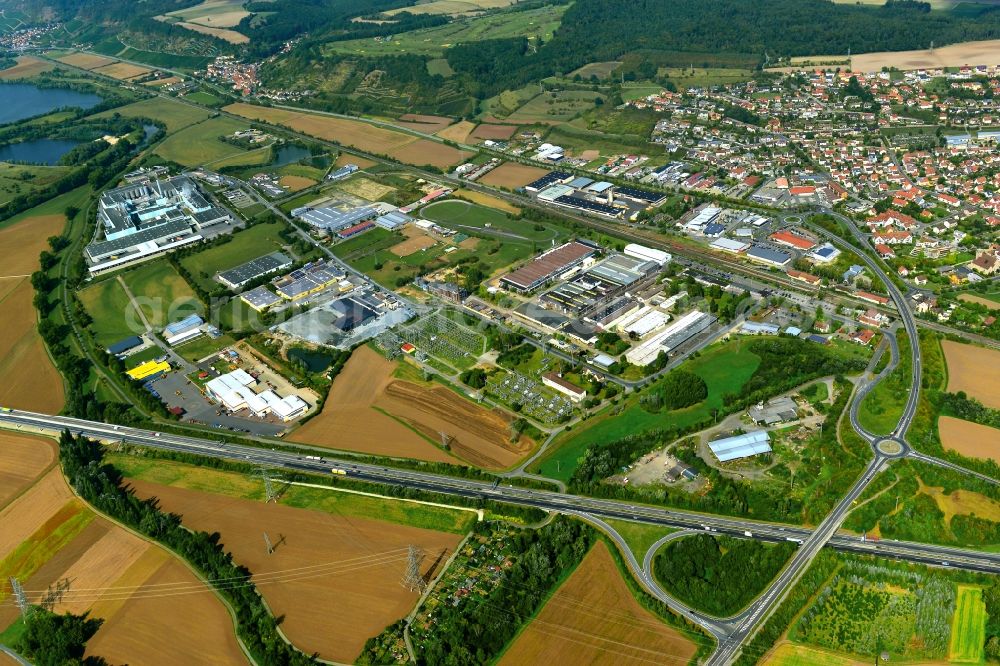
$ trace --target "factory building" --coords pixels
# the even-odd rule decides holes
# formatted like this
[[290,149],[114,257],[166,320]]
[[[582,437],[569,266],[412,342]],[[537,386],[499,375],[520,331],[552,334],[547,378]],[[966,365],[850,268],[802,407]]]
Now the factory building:
[[644,367],[655,361],[661,352],[669,353],[698,334],[706,330],[717,320],[715,316],[696,310],[686,314],[663,330],[659,332],[626,353],[626,360],[633,365]]
[[754,261],[778,267],[782,267],[791,262],[792,258],[790,254],[762,246],[753,246],[746,252],[746,256]]
[[193,339],[203,334],[202,328],[204,321],[198,314],[192,314],[177,322],[172,323],[163,329],[163,337],[167,344],[171,346],[175,346]]
[[297,395],[291,395],[281,398],[271,390],[266,390],[258,394],[252,389],[258,382],[253,376],[240,368],[232,372],[218,376],[206,383],[205,387],[208,394],[223,404],[229,411],[236,412],[246,409],[254,415],[262,418],[271,413],[284,421],[290,420],[304,413],[308,408],[308,404]]
[[502,277],[501,284],[506,288],[519,292],[529,292],[556,278],[570,270],[579,266],[596,253],[599,248],[581,241],[572,241],[547,251],[526,265]]
[[770,453],[772,449],[769,444],[770,437],[767,431],[756,431],[736,436],[709,442],[708,446],[716,457],[722,463],[766,453]]
[[637,244],[632,243],[625,246],[624,251],[624,255],[647,261],[653,261],[657,263],[662,267],[669,263],[672,259],[672,255],[667,252]]
[[288,256],[280,252],[275,252],[251,260],[234,268],[219,273],[219,280],[232,290],[237,290],[259,278],[272,273],[289,268],[293,262]]

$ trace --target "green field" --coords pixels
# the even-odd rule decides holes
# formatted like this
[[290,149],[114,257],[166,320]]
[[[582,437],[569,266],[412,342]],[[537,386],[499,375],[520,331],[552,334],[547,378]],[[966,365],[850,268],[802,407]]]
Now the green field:
[[985,636],[986,610],[981,588],[958,585],[956,607],[952,628],[949,650],[949,659],[950,663],[977,664],[983,662]]
[[13,577],[26,581],[64,547],[70,543],[94,518],[95,514],[72,501],[61,509],[45,524],[41,526],[26,540],[21,543],[0,562],[0,573],[5,581]]
[[[860,424],[875,435],[886,435],[893,431],[900,419],[910,391],[911,362],[908,339],[905,333],[899,333],[898,342],[901,355],[900,363],[895,370],[883,379],[866,395],[859,408],[858,417]],[[888,349],[885,354],[889,354]]]
[[127,117],[135,117],[148,118],[162,122],[170,133],[207,119],[211,112],[176,101],[157,97],[140,101],[129,105],[100,113],[94,116],[98,118],[111,116],[117,114]]
[[252,259],[281,249],[282,242],[278,234],[286,226],[279,222],[257,224],[247,229],[232,234],[232,240],[184,257],[180,262],[191,274],[196,281],[207,291],[211,291],[221,285],[212,279],[216,273],[232,268]]
[[171,322],[179,320],[193,312],[203,313],[204,308],[191,288],[166,259],[160,259],[146,264],[122,276],[140,308],[151,325],[156,328],[161,328]]
[[[327,490],[292,486],[285,489],[278,502],[293,507],[319,511],[349,518],[372,519],[421,528],[461,534],[467,533],[476,517],[470,512]],[[258,478],[170,461],[121,455],[109,455],[106,460],[124,473],[126,477],[182,488],[254,500],[264,500],[264,490]]]
[[760,363],[759,357],[744,348],[749,340],[739,339],[731,342],[717,344],[704,350],[699,357],[680,366],[700,376],[708,386],[708,398],[697,405],[667,413],[652,413],[640,406],[637,399],[630,399],[622,411],[615,416],[608,410],[557,438],[545,458],[536,464],[531,471],[568,482],[587,448],[594,444],[618,440],[628,435],[663,426],[666,422],[681,427],[701,420],[723,406],[722,398],[725,394],[737,392],[751,377]]
[[205,334],[190,341],[177,346],[175,350],[180,356],[191,362],[196,362],[210,355],[234,344],[236,341],[227,335],[214,339]]
[[28,194],[46,187],[57,180],[70,171],[70,167],[50,166],[20,165],[0,162],[0,206],[20,195]]
[[209,93],[200,90],[195,92],[189,93],[184,96],[185,100],[206,106],[216,107],[221,106],[225,101]]
[[604,95],[590,91],[565,90],[541,93],[532,98],[505,119],[514,123],[530,123],[568,120],[593,107],[596,99],[605,100]]
[[79,292],[78,296],[93,321],[89,328],[97,343],[102,346],[108,346],[127,337],[140,334],[143,330],[141,319],[133,308],[124,290],[116,278],[107,278],[96,284],[87,287]]
[[163,158],[187,166],[207,165],[216,169],[222,166],[247,165],[258,165],[266,163],[270,160],[270,149],[265,147],[248,151],[235,145],[223,142],[220,137],[231,135],[237,131],[248,129],[249,123],[223,117],[215,117],[187,127],[170,136],[157,147],[155,153]]
[[327,53],[343,53],[363,55],[398,55],[402,53],[440,57],[449,46],[465,42],[516,37],[540,38],[545,42],[549,41],[561,22],[561,18],[569,5],[550,5],[524,11],[495,13],[479,17],[458,19],[445,25],[402,33],[389,40],[376,42],[371,38],[331,42],[323,47]]
[[653,544],[661,538],[677,531],[675,529],[623,520],[611,519],[605,519],[606,523],[613,527],[623,538],[638,561],[642,562],[646,553]]
[[488,237],[503,238],[505,242],[526,244],[535,243],[548,247],[553,241],[558,243],[569,237],[564,229],[556,227],[535,228],[534,223],[528,221],[513,219],[501,211],[487,207],[456,200],[447,200],[425,206],[421,211],[422,216],[443,226],[460,232]]

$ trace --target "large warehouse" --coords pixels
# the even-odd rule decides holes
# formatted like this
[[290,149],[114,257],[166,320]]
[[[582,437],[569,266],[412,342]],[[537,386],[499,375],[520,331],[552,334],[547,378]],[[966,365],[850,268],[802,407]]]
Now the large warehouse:
[[567,271],[578,266],[597,252],[599,248],[581,241],[571,241],[545,252],[528,264],[502,277],[501,282],[506,288],[520,292],[529,292],[558,277]]
[[633,365],[643,367],[655,361],[661,352],[669,353],[688,340],[707,329],[717,320],[715,316],[696,310],[688,313],[638,346],[626,353],[626,360]]
[[304,413],[308,408],[308,404],[298,396],[293,394],[282,398],[269,389],[258,394],[252,388],[258,383],[255,378],[244,370],[239,369],[216,377],[206,383],[205,388],[209,395],[218,400],[230,411],[237,412],[245,409],[261,419],[271,413],[284,421],[290,420]]
[[721,463],[771,452],[771,448],[769,444],[769,435],[767,431],[756,431],[710,442],[708,445],[712,452]]
[[232,290],[236,290],[257,279],[268,274],[289,268],[292,264],[292,259],[280,252],[275,252],[254,259],[219,274],[219,280]]

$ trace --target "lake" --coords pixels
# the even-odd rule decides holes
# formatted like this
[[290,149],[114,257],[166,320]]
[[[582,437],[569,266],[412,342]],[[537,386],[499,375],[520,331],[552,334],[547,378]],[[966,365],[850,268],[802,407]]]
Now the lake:
[[62,156],[81,143],[75,140],[65,139],[37,139],[29,141],[2,146],[0,146],[0,162],[25,162],[44,165],[56,165]]
[[297,162],[311,155],[310,151],[306,148],[300,146],[289,144],[285,144],[276,150],[275,158],[269,166],[283,166]]
[[333,359],[332,355],[299,347],[293,347],[287,351],[288,360],[297,360],[303,363],[306,368],[311,372],[321,372],[327,369],[330,365]]
[[0,110],[0,124],[9,123],[49,112],[62,107],[78,107],[84,109],[92,108],[102,101],[98,95],[63,89],[42,88],[29,84],[16,83],[0,85],[0,96],[3,100]]

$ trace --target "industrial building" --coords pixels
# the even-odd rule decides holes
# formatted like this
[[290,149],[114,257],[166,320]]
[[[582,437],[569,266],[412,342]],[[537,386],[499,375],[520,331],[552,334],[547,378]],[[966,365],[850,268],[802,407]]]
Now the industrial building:
[[748,243],[728,238],[718,238],[711,243],[709,247],[714,250],[724,251],[737,254],[742,253],[749,249],[752,246]]
[[344,279],[345,274],[341,269],[325,260],[320,260],[305,265],[301,268],[273,281],[272,283],[281,297],[292,301],[301,299],[314,294]]
[[144,344],[143,339],[138,336],[130,336],[111,345],[106,350],[108,354],[121,357],[127,355],[127,353]]
[[780,329],[779,325],[763,322],[746,321],[741,324],[740,333],[748,335],[777,335]]
[[99,200],[97,220],[104,239],[91,242],[84,250],[91,274],[96,274],[147,258],[202,240],[202,236],[197,232],[209,226],[232,222],[233,218],[226,209],[214,206],[200,193],[195,182],[186,176],[178,176],[170,179],[135,182],[122,187],[106,191]]
[[126,372],[127,376],[134,380],[149,380],[170,371],[171,368],[169,364],[163,361],[150,360],[131,369]]
[[532,192],[538,192],[545,189],[553,184],[567,181],[571,179],[572,175],[568,173],[557,171],[552,171],[547,174],[525,186],[525,190]]
[[771,400],[766,403],[759,403],[749,408],[747,414],[755,424],[769,426],[781,423],[793,421],[798,418],[798,407],[793,399],[787,396],[783,396]]
[[661,267],[666,265],[672,260],[672,256],[667,252],[632,243],[625,246],[624,251],[624,255],[648,261],[656,261]]
[[398,211],[393,211],[375,219],[375,224],[380,227],[391,231],[403,228],[406,225],[413,221],[412,217]]
[[841,251],[835,247],[830,243],[824,243],[807,254],[807,257],[817,263],[829,263],[835,260],[840,255]]
[[282,302],[282,298],[270,290],[265,286],[260,286],[242,293],[240,297],[245,303],[258,312],[262,312],[276,304]]
[[623,255],[612,255],[565,283],[558,285],[540,297],[540,302],[550,305],[564,312],[579,314],[596,307],[618,296],[638,282],[658,271],[660,265],[653,261],[647,261]]
[[643,367],[655,361],[661,352],[669,353],[696,335],[708,329],[716,320],[715,316],[696,310],[686,314],[663,330],[659,332],[626,353],[626,360],[633,365]]
[[816,246],[816,242],[811,239],[805,237],[787,230],[782,230],[772,234],[770,238],[773,242],[800,250],[805,251],[810,250]]
[[204,321],[198,314],[192,314],[179,321],[166,326],[163,330],[163,337],[169,346],[175,346],[196,338],[204,333],[202,329]]
[[234,268],[219,273],[219,280],[232,290],[238,290],[247,284],[268,274],[289,268],[293,262],[289,257],[280,252],[275,252],[251,260]]
[[295,394],[281,398],[271,390],[266,390],[258,394],[252,389],[258,382],[253,376],[240,368],[232,372],[215,377],[206,383],[205,388],[209,396],[219,400],[229,411],[236,412],[246,409],[256,416],[262,418],[272,413],[285,422],[304,413],[308,408],[307,403]]
[[638,316],[629,317],[625,322],[618,324],[618,329],[623,333],[637,339],[641,339],[653,332],[665,326],[670,320],[670,315],[664,313],[647,307],[639,311]]
[[291,211],[292,216],[301,220],[321,232],[330,234],[378,217],[379,213],[374,207],[365,206],[344,211],[331,207],[323,207],[315,208],[304,206]]
[[374,319],[378,316],[376,309],[379,305],[361,296],[340,299],[332,302],[326,307],[339,315],[332,324],[342,332],[348,333]]
[[331,172],[326,176],[326,180],[331,181],[335,181],[343,179],[358,171],[359,169],[358,165],[352,164],[349,163]]
[[768,431],[756,431],[714,441],[708,444],[709,448],[719,461],[723,463],[734,460],[772,452],[769,442],[770,438]]
[[773,266],[782,267],[791,262],[792,258],[790,254],[763,246],[755,245],[746,251],[746,256],[752,260]]
[[501,282],[506,288],[520,292],[529,292],[558,277],[571,269],[575,268],[583,263],[597,252],[599,248],[582,241],[571,241],[562,245],[547,251],[526,265],[502,277]]
[[587,395],[586,390],[567,381],[554,372],[549,372],[542,375],[542,383],[551,388],[568,397],[570,401],[576,403],[585,399]]

